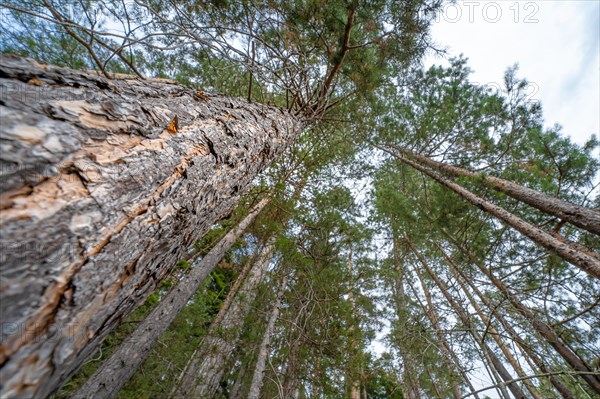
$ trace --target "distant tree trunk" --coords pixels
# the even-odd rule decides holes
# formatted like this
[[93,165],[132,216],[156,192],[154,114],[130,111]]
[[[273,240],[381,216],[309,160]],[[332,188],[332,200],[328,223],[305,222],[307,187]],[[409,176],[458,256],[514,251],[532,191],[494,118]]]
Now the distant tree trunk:
[[[390,219],[392,234],[392,251],[396,275],[394,281],[394,300],[396,308],[396,315],[401,322],[406,323],[408,318],[404,315],[406,311],[406,296],[404,280],[405,273],[404,269],[402,252],[396,218],[393,214]],[[402,361],[403,372],[402,373],[402,385],[403,394],[409,399],[419,399],[420,395],[416,372],[414,368],[415,359],[410,353],[410,349],[405,348],[402,342],[398,342],[398,348]]]
[[280,308],[287,285],[289,275],[287,273],[282,279],[277,294],[263,337],[260,347],[253,376],[248,395],[248,399],[259,399],[260,395],[260,390],[262,386],[264,373],[266,365],[271,338],[275,328],[275,324],[279,318]]
[[494,382],[496,391],[501,399],[512,399],[506,388],[506,384],[504,382],[502,378],[499,374],[492,361],[487,354],[489,353],[484,349],[483,350],[484,364],[492,381]]
[[533,327],[555,350],[575,371],[586,373],[580,376],[595,392],[600,393],[600,379],[597,375],[589,374],[593,370],[579,355],[564,345],[552,327],[545,323],[529,308],[520,301],[516,296],[511,293],[507,286],[480,262],[475,261],[475,257],[468,248],[452,239],[450,235],[445,233],[459,249],[471,259],[473,263],[483,274],[487,276],[494,286],[508,299],[511,304]]
[[298,399],[300,391],[299,389],[300,385],[299,376],[299,360],[298,358],[300,349],[302,345],[303,339],[300,331],[299,334],[292,342],[288,351],[282,391],[283,395],[281,399]]
[[[449,265],[449,270],[451,274],[458,283],[461,289],[482,321],[486,328],[487,333],[492,336],[492,337],[516,373],[519,378],[527,377],[526,374],[508,347],[502,339],[501,336],[483,310],[475,300],[461,279],[456,273],[453,265]],[[524,379],[523,383],[531,395],[535,399],[543,399],[530,379]]]
[[[451,260],[442,248],[438,245],[440,251],[449,264],[451,269],[461,277],[467,283],[470,288],[492,313],[495,318],[499,321],[504,329],[523,351],[533,362],[540,371],[545,374],[549,374],[550,371],[542,360],[530,346],[520,336],[509,323],[489,300],[477,287]],[[550,374],[548,377],[551,383],[557,390],[561,394],[564,399],[575,399],[574,395],[560,381],[556,375]]]
[[[441,327],[439,321],[439,317],[428,289],[421,277],[420,273],[416,273],[417,276],[422,285],[425,298],[427,303],[427,307],[423,309],[433,328],[446,364],[450,377],[457,377],[452,362],[453,359],[455,364],[459,370],[462,377],[469,387],[471,392],[474,392],[475,390],[467,376],[463,371],[458,358],[441,332]],[[455,385],[453,388],[453,395],[455,399],[459,399],[462,397],[459,386]],[[473,395],[476,399],[480,399],[477,393],[473,393]],[[414,296],[418,298],[416,292]]]
[[229,399],[242,399],[243,395],[242,394],[246,384],[246,376],[251,366],[248,362],[242,362],[242,363],[237,373],[235,381],[232,388],[229,393]]
[[[438,398],[442,398],[444,397],[442,392],[440,389],[439,385],[431,372],[430,367],[426,365],[425,368],[426,371],[430,381],[436,394],[437,399]],[[456,398],[460,398],[460,396],[455,396]]]
[[360,379],[353,379],[350,384],[350,393],[349,398],[352,399],[361,399],[360,396],[360,388],[361,386]]
[[[255,247],[251,256],[247,261],[237,277],[235,282],[229,291],[217,314],[210,324],[219,326],[237,295],[240,288],[244,282],[256,260],[256,259],[263,244],[263,240],[261,238]],[[169,397],[172,397],[175,393],[180,383],[191,360],[195,358],[196,354],[200,348],[198,346],[189,358],[188,364],[187,365],[173,384]],[[202,341],[199,346],[202,347]]]
[[[220,311],[210,328],[205,339],[209,343],[201,342],[202,347],[195,351],[184,371],[181,383],[175,390],[175,397],[184,397],[194,392],[201,397],[210,397],[218,391],[220,381],[223,377],[228,359],[236,348],[239,337],[239,331],[243,326],[244,320],[249,310],[249,306],[256,294],[256,290],[273,256],[275,237],[271,236],[267,240],[252,270],[251,274],[237,297],[233,297],[235,301],[233,309],[224,313]],[[311,173],[306,170],[291,196],[292,201],[298,201]],[[282,218],[281,224],[286,227],[290,215],[286,213]],[[281,215],[278,211],[273,218],[278,221]],[[287,173],[283,181],[287,180],[293,170]],[[226,301],[223,305],[230,307],[230,303]],[[220,334],[218,330],[224,330],[226,334]],[[221,354],[223,358],[215,358]],[[234,285],[233,289],[240,289]],[[239,280],[235,284],[243,282]]]
[[0,57],[0,83],[2,87],[2,186],[0,221],[2,256],[0,295],[3,323],[15,332],[1,335],[0,358],[3,398],[47,396],[72,374],[116,325],[151,293],[192,244],[217,221],[230,213],[255,176],[269,165],[292,141],[306,122],[282,110],[219,95],[203,94],[169,81],[157,79],[142,80],[126,77],[112,81],[91,73],[41,65],[22,58],[6,56]]
[[256,290],[263,278],[273,256],[273,240],[269,239],[265,245],[237,296],[219,323],[213,323],[204,337],[198,350],[188,364],[180,384],[173,397],[182,399],[193,398],[214,398],[219,390],[221,380],[225,372],[226,364],[237,346],[242,327],[256,294]]
[[480,179],[486,186],[502,192],[547,214],[555,216],[576,226],[596,234],[600,234],[600,211],[588,208],[575,204],[569,202],[526,187],[511,181],[480,173],[476,173],[466,169],[444,164],[433,160],[427,157],[416,154],[405,148],[389,144],[387,145],[405,154],[410,156],[419,162],[447,174],[457,177],[470,177]]
[[225,235],[193,269],[187,278],[178,284],[146,317],[118,348],[95,372],[90,378],[74,395],[72,399],[84,399],[88,398],[101,399],[114,397],[122,387],[131,377],[146,358],[157,341],[167,329],[183,308],[198,290],[201,285],[236,241],[241,237],[244,232],[262,210],[269,202],[270,198],[264,198],[256,204],[246,217],[234,228]]
[[537,244],[555,253],[562,258],[585,271],[596,278],[600,279],[600,256],[589,249],[582,251],[581,246],[564,239],[559,239],[539,228],[527,222],[502,208],[487,201],[477,196],[465,188],[442,176],[402,156],[397,156],[402,162],[427,175],[433,179],[456,193],[466,200],[484,211],[501,220],[530,239]]
[[486,344],[484,340],[477,331],[468,314],[460,306],[450,294],[445,284],[433,271],[429,266],[425,259],[414,245],[408,236],[404,237],[426,272],[441,292],[455,312],[461,321],[470,331],[473,337],[481,346],[486,357],[488,357],[490,364],[499,374],[502,380],[506,382],[508,387],[516,399],[525,399],[526,397],[512,377],[504,365],[490,347]]
[[347,271],[350,282],[348,289],[348,302],[350,303],[352,311],[351,318],[348,329],[349,342],[348,345],[348,351],[349,365],[346,371],[346,388],[350,399],[360,399],[360,389],[361,387],[360,374],[361,365],[356,363],[360,360],[360,351],[359,342],[357,338],[353,336],[357,329],[358,323],[355,315],[356,311],[356,304],[353,291],[354,290],[353,279],[353,256],[352,248],[350,248],[347,264]]

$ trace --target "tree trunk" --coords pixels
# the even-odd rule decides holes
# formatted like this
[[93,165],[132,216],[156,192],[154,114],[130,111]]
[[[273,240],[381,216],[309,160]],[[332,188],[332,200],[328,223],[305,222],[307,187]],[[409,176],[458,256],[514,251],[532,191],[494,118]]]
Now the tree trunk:
[[[462,370],[458,357],[454,352],[442,333],[441,332],[441,327],[439,323],[439,318],[437,313],[429,290],[422,279],[420,273],[417,272],[416,274],[423,288],[423,292],[427,303],[427,307],[423,309],[425,314],[429,320],[435,332],[448,372],[451,377],[456,377],[456,373],[452,364],[452,359],[461,373],[462,377],[468,385],[472,393],[475,390],[467,376]],[[462,396],[458,385],[453,385],[453,394],[456,399],[460,399]],[[475,393],[472,395],[477,399],[479,399],[478,395]],[[418,297],[415,291],[415,298],[419,298]],[[457,384],[453,380],[452,383]]]
[[225,371],[226,364],[237,345],[243,324],[256,294],[256,290],[263,278],[273,256],[273,240],[268,240],[256,263],[252,268],[248,277],[228,311],[224,316],[219,324],[213,323],[202,342],[202,346],[188,364],[180,384],[175,393],[174,398],[214,398],[219,390],[220,383]]
[[528,237],[537,244],[555,253],[565,260],[580,268],[592,276],[600,279],[600,256],[590,251],[581,251],[578,246],[565,239],[558,239],[545,231],[527,222],[502,208],[491,203],[477,196],[463,187],[416,163],[401,156],[397,156],[402,162],[427,175],[439,183],[445,186],[459,195],[466,200],[484,211],[501,220],[524,235]]
[[486,186],[506,194],[543,212],[557,217],[585,230],[600,235],[600,211],[587,208],[546,194],[520,185],[516,183],[496,177],[473,172],[465,169],[437,162],[427,157],[416,154],[405,148],[390,144],[387,145],[407,155],[412,157],[419,162],[455,177],[466,177],[479,178]]
[[[175,388],[175,396],[180,397],[192,392],[197,389],[201,395],[208,396],[217,392],[219,382],[225,371],[224,367],[227,359],[210,359],[210,357],[221,352],[228,358],[236,347],[239,334],[234,332],[233,330],[242,328],[244,320],[247,314],[250,300],[246,303],[241,303],[239,297],[233,314],[240,314],[240,320],[234,320],[233,316],[225,308],[225,313],[221,310],[211,325],[206,338],[213,341],[214,351],[209,353],[204,349],[200,352],[196,350],[190,359],[183,374],[181,385]],[[256,289],[272,258],[275,240],[273,236],[267,240],[256,265],[252,268],[253,273],[248,280],[240,294],[248,298],[254,298]],[[310,175],[310,168],[306,168],[291,197],[292,201],[298,201]],[[224,340],[217,336],[217,328],[230,328],[233,335]],[[198,379],[198,373],[209,374],[212,382],[204,383],[202,379]],[[286,213],[281,221],[282,226],[287,226],[290,215]],[[238,290],[242,280],[237,280],[232,289]],[[296,167],[289,171],[282,180],[286,182],[292,172]],[[228,297],[222,307],[229,307],[231,298]],[[279,212],[274,216],[274,220],[279,220]],[[257,280],[255,273],[260,273],[261,278]],[[215,364],[211,371],[211,361]],[[200,386],[194,386],[200,381]],[[223,319],[227,316],[227,320]]]
[[[517,299],[510,291],[507,286],[482,264],[479,262],[475,261],[475,257],[468,248],[453,240],[453,243],[464,253],[468,256],[483,274],[487,276],[495,287],[508,299],[511,304],[555,350],[575,371],[587,373],[580,375],[595,392],[600,393],[600,378],[589,373],[593,371],[587,363],[574,352],[562,343],[557,335],[552,328],[537,317],[533,311]],[[450,238],[450,234],[444,233]]]
[[[255,262],[260,249],[264,241],[261,238],[255,247],[251,256],[247,261],[242,269],[235,282],[229,291],[217,314],[211,323],[211,327],[214,325],[219,326],[236,297],[239,290]],[[169,394],[171,398],[175,393],[190,363],[196,356],[200,348],[198,346],[189,358],[189,360],[177,379],[173,384],[172,388]],[[199,346],[202,347],[202,341]],[[209,326],[209,332],[211,331]]]
[[351,319],[349,323],[348,332],[349,339],[347,352],[348,358],[348,365],[346,371],[345,381],[349,399],[360,399],[361,378],[360,352],[359,341],[354,335],[359,325],[355,316],[356,308],[356,303],[353,292],[354,291],[353,262],[353,251],[350,247],[347,265],[347,271],[350,283],[348,287],[348,301],[351,305],[352,312]]
[[[406,311],[406,297],[404,281],[405,277],[402,252],[400,242],[396,218],[392,215],[390,219],[392,234],[392,249],[394,264],[396,271],[396,277],[394,281],[394,298],[396,309],[396,315],[402,323],[406,323],[407,318],[404,314]],[[410,353],[410,347],[408,351],[400,341],[398,345],[398,350],[402,360],[403,372],[402,371],[403,394],[409,399],[420,399],[419,385],[417,379],[417,374],[414,368],[416,361]]]
[[497,356],[485,342],[475,328],[468,314],[460,306],[449,293],[447,287],[429,266],[421,254],[410,240],[408,236],[405,236],[406,241],[427,273],[442,293],[450,305],[455,311],[461,321],[470,331],[476,342],[480,343],[485,354],[493,367],[499,374],[503,381],[507,382],[508,387],[516,399],[524,399],[526,397],[519,387],[503,364]]
[[262,339],[254,372],[248,395],[248,399],[258,399],[260,396],[260,390],[262,386],[264,374],[271,338],[275,328],[275,324],[279,317],[280,308],[287,285],[289,275],[286,274],[282,279],[273,308],[270,315],[269,320]]
[[[487,333],[492,336],[492,337],[516,373],[519,378],[524,378],[526,374],[508,347],[502,339],[500,334],[492,324],[490,320],[468,290],[464,283],[454,271],[454,265],[449,265],[449,270],[451,274],[458,283],[461,289],[482,321],[486,328]],[[524,379],[523,383],[531,395],[535,399],[543,399],[530,379]]]
[[3,192],[1,202],[2,261],[0,290],[4,328],[0,350],[3,397],[46,397],[76,370],[120,320],[145,300],[195,240],[202,236],[216,221],[230,213],[255,176],[289,145],[305,123],[285,111],[218,95],[200,93],[163,79],[141,80],[127,77],[111,81],[95,74],[43,65],[21,58],[5,56],[0,58],[0,84],[2,88],[2,146]]
[[241,364],[234,383],[232,388],[229,393],[229,399],[242,399],[243,397],[242,393],[245,387],[246,383],[246,374],[249,373],[251,365],[250,362],[243,362]]
[[494,387],[499,396],[504,399],[512,399],[506,388],[505,380],[501,377],[498,371],[494,365],[494,362],[490,359],[488,355],[488,351],[482,347],[483,353],[484,358],[488,360],[485,364],[488,371],[488,375],[492,378],[490,380],[494,382]]
[[[284,376],[284,381],[282,390],[283,394],[282,399],[298,399],[300,391],[299,372],[299,360],[298,358],[300,349],[303,342],[303,336],[301,330],[292,342],[288,351],[286,366]],[[300,317],[303,312],[301,311]]]
[[[548,342],[565,361],[577,371],[588,373],[593,371],[578,355],[563,344],[555,333],[552,328],[538,318],[533,312],[514,297],[508,290],[501,281],[494,277],[492,281],[497,288],[503,287],[502,293],[508,298],[511,303],[523,317],[530,322],[538,333],[548,341]],[[600,379],[597,375],[583,374],[581,376],[595,392],[600,394]]]
[[438,243],[437,247],[448,262],[451,272],[459,275],[464,280],[477,296],[485,305],[517,344],[522,350],[533,362],[538,369],[544,374],[549,374],[548,377],[551,383],[557,390],[561,394],[564,399],[574,399],[573,395],[556,376],[552,374],[540,357],[536,353],[520,336],[512,327],[508,321],[497,311],[497,307],[492,304],[489,300],[477,287],[454,263],[441,247]]
[[194,268],[186,279],[181,282],[159,303],[127,338],[121,345],[95,372],[90,379],[74,394],[73,399],[84,399],[88,398],[101,399],[114,397],[124,384],[128,381],[148,355],[155,344],[195,293],[231,247],[237,241],[259,213],[269,202],[270,198],[263,198],[238,225],[226,234]]

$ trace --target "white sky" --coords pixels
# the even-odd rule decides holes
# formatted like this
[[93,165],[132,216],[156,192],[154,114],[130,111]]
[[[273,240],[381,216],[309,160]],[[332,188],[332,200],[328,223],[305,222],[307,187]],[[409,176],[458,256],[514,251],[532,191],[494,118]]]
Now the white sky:
[[[432,29],[433,39],[439,45],[447,47],[450,56],[457,56],[462,53],[469,58],[469,65],[474,71],[471,81],[484,84],[502,85],[503,74],[508,66],[518,63],[520,67],[518,76],[526,78],[530,83],[531,99],[541,100],[547,128],[557,122],[563,126],[563,133],[572,137],[575,142],[582,144],[593,134],[599,135],[600,126],[600,0],[575,1],[571,0],[555,1],[461,1],[448,5]],[[429,57],[426,61],[426,66],[443,63],[439,58]]]

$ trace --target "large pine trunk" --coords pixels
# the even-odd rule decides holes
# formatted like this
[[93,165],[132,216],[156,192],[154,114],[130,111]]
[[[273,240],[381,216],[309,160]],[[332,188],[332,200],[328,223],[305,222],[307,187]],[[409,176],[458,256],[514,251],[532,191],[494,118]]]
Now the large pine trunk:
[[176,318],[179,313],[188,302],[231,247],[239,238],[260,212],[269,203],[269,197],[261,200],[239,224],[225,235],[211,251],[198,262],[188,277],[177,285],[148,315],[118,348],[74,395],[72,399],[84,399],[88,398],[101,399],[114,397],[144,361],[158,340]]
[[126,77],[111,81],[97,75],[39,64],[22,58],[2,57],[0,61],[2,170],[1,223],[2,258],[0,290],[3,330],[0,352],[2,397],[46,397],[77,369],[118,322],[146,298],[192,244],[217,221],[229,214],[254,177],[288,146],[305,123],[285,111],[218,95],[207,95],[166,80],[142,80]]

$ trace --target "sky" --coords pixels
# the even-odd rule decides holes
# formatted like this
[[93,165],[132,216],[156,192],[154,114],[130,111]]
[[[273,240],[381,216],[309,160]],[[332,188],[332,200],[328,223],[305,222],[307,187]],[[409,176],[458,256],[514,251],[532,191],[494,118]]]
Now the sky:
[[[448,5],[432,27],[433,40],[442,47],[446,47],[450,56],[465,55],[469,60],[469,65],[474,71],[471,80],[480,84],[501,85],[504,70],[517,62],[520,66],[518,76],[526,78],[531,84],[527,87],[530,99],[542,101],[546,128],[558,123],[563,126],[563,133],[569,135],[577,144],[582,144],[593,134],[599,135],[600,126],[600,0],[524,1],[499,1],[460,1]],[[425,63],[427,67],[433,64],[444,64],[444,60],[429,55]]]

